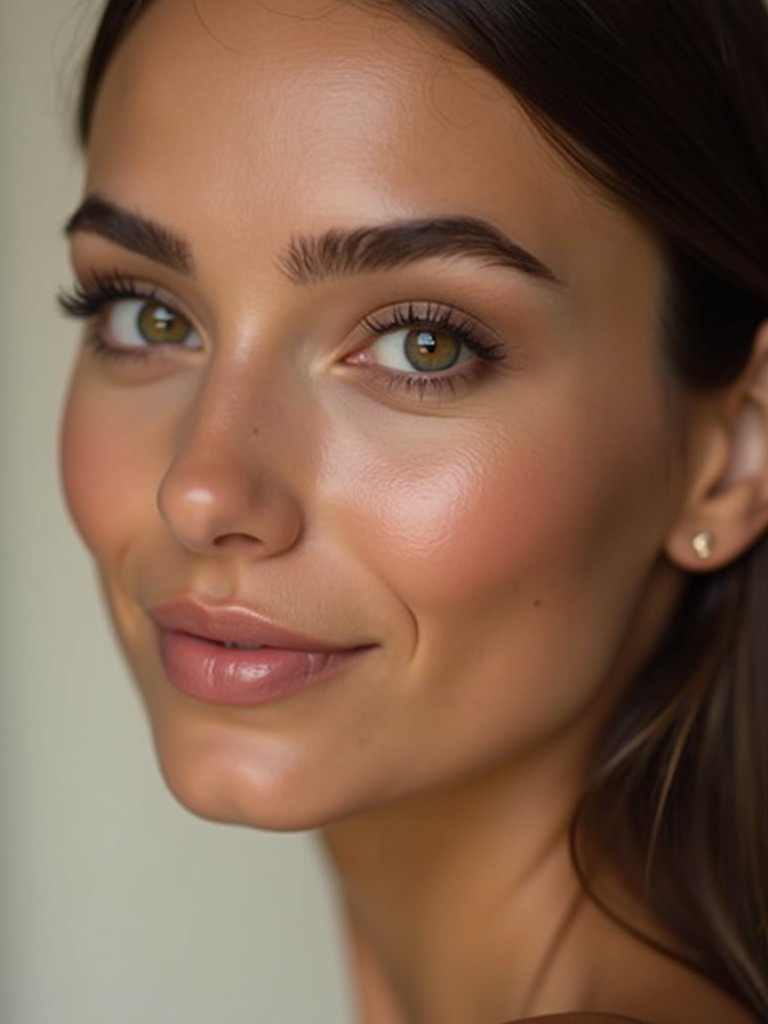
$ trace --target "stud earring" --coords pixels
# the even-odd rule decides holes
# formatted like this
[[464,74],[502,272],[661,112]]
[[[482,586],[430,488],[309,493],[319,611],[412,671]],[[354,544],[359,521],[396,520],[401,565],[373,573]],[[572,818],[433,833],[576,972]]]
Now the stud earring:
[[713,534],[708,530],[702,530],[693,537],[691,543],[694,551],[701,561],[706,561],[711,558],[714,551],[715,541]]

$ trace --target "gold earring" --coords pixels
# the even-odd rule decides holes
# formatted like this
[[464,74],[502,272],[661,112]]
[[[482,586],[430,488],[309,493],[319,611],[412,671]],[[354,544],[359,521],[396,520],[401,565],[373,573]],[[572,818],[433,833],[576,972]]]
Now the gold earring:
[[703,561],[710,559],[714,551],[715,542],[713,534],[708,530],[702,530],[693,537],[691,543],[694,551],[700,560]]

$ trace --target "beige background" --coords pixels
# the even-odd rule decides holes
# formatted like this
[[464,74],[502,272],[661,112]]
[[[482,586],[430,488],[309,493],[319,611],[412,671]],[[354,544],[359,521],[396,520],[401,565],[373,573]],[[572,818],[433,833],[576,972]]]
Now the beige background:
[[93,572],[62,510],[56,472],[56,433],[62,394],[75,344],[74,327],[58,318],[53,301],[58,286],[69,283],[60,227],[78,195],[79,163],[68,131],[73,76],[98,0],[0,0],[0,572],[0,818],[0,1024],[297,1024],[341,1024],[348,1020],[330,895],[309,837],[264,835],[198,822],[176,806],[159,781],[140,708],[108,634],[93,583]]

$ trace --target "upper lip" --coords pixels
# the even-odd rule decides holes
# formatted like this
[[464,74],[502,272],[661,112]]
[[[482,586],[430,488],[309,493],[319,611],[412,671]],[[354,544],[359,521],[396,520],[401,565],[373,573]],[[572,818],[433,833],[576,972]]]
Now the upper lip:
[[242,605],[211,605],[192,597],[181,597],[167,600],[149,609],[149,616],[158,627],[165,630],[185,633],[222,644],[233,644],[246,646],[261,645],[270,647],[318,652],[327,652],[351,649],[365,645],[332,643],[292,629],[272,621],[261,613]]

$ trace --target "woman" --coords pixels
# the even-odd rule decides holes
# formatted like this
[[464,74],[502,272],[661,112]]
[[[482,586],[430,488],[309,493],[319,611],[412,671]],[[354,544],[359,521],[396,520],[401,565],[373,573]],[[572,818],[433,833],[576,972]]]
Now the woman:
[[70,511],[99,565],[113,619],[148,709],[161,766],[173,792],[196,814],[266,829],[319,828],[338,876],[363,1022],[383,1024],[519,1020],[731,1023],[768,1020],[766,683],[761,647],[768,597],[763,538],[768,522],[768,18],[761,0],[408,0],[404,2],[109,0],[88,64],[78,122],[89,165],[83,200],[67,225],[77,282],[62,306],[88,323],[69,398],[62,443]]

